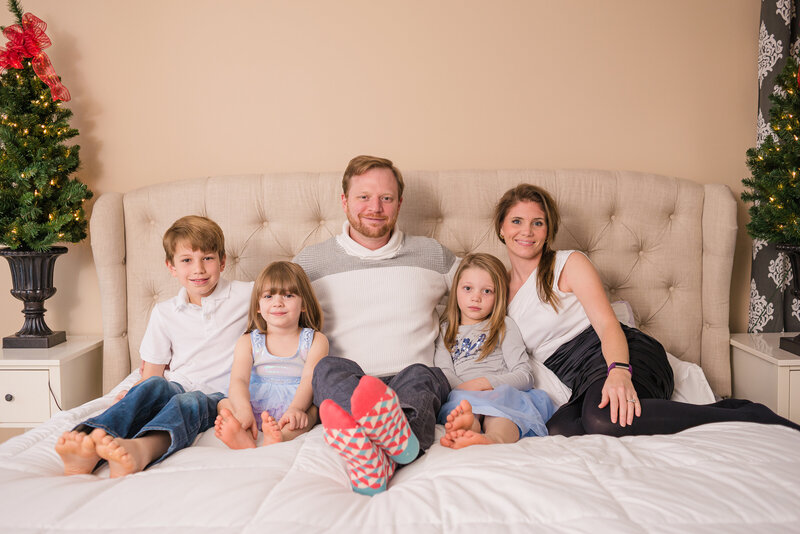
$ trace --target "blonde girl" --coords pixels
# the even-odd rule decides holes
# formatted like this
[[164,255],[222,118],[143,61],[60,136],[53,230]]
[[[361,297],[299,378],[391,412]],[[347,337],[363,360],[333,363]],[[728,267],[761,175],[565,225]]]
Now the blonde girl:
[[476,444],[507,443],[515,442],[522,437],[547,434],[545,423],[555,409],[546,393],[533,389],[533,377],[524,343],[517,326],[506,314],[508,287],[506,270],[501,261],[491,254],[468,254],[462,261],[456,273],[442,321],[441,330],[433,363],[442,369],[452,388],[447,402],[439,412],[439,422],[445,424],[446,434],[439,442],[444,446],[457,449]]
[[321,309],[307,276],[299,265],[279,260],[267,266],[256,279],[251,296],[248,331],[239,339],[235,348],[230,382],[229,397],[219,402],[219,415],[215,422],[215,435],[232,449],[255,448],[258,430],[264,430],[264,445],[289,440],[307,431],[317,422],[317,410],[312,405],[312,376],[316,364],[328,354],[328,339],[320,332],[323,320]]

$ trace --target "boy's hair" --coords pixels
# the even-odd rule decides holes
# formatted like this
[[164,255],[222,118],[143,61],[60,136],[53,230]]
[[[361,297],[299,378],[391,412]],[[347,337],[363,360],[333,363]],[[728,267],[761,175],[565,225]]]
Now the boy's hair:
[[310,328],[321,332],[323,324],[323,317],[321,308],[312,288],[310,280],[302,268],[298,264],[286,261],[277,261],[270,264],[261,271],[256,280],[252,292],[249,312],[247,333],[257,330],[262,333],[267,333],[267,326],[266,322],[259,312],[259,302],[261,295],[265,292],[272,294],[284,294],[291,293],[299,296],[302,300],[302,309],[299,320],[299,327],[304,328]]
[[476,268],[486,271],[490,276],[495,287],[495,300],[493,308],[489,316],[488,331],[480,356],[476,361],[480,361],[493,352],[497,345],[502,342],[505,334],[505,321],[508,298],[508,275],[505,267],[499,259],[491,254],[481,253],[469,254],[463,258],[455,274],[453,286],[450,290],[446,307],[441,322],[446,324],[443,340],[448,351],[452,353],[461,321],[461,311],[458,306],[457,293],[462,273],[469,268]]
[[400,171],[393,164],[391,160],[383,158],[365,155],[361,155],[353,158],[349,163],[344,173],[342,183],[343,194],[347,196],[350,186],[350,181],[352,177],[361,175],[373,168],[386,168],[392,171],[396,180],[398,188],[398,197],[403,198],[404,182],[403,177]]
[[500,235],[502,225],[509,210],[518,203],[526,201],[538,203],[545,215],[545,222],[547,226],[547,236],[544,243],[541,258],[537,270],[537,292],[540,299],[553,307],[554,311],[558,312],[559,300],[553,289],[555,275],[554,271],[556,252],[553,246],[560,224],[560,216],[557,205],[549,193],[542,188],[531,184],[522,183],[504,193],[496,206],[493,220],[496,233],[501,242],[506,243]]
[[199,250],[205,253],[217,253],[222,261],[225,257],[224,233],[217,223],[205,217],[193,215],[189,215],[181,218],[174,222],[164,235],[162,242],[168,263],[174,264],[174,254],[179,243],[185,242],[194,250]]

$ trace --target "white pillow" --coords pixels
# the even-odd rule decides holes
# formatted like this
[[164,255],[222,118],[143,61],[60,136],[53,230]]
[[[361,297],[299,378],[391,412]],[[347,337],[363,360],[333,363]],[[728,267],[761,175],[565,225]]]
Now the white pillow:
[[[681,360],[671,354],[667,353],[667,357],[674,374],[674,388],[671,400],[695,404],[707,404],[715,402],[714,395],[701,368],[695,364]],[[549,396],[557,408],[568,401],[571,395],[571,389],[566,386],[543,364],[532,358],[530,360],[534,378],[534,387],[544,390]],[[630,327],[636,327],[634,314],[631,305],[626,301],[616,301],[611,303],[612,309],[620,322]]]
[[674,388],[671,400],[694,404],[709,404],[715,402],[715,396],[701,368],[697,365],[693,363],[681,360],[669,353],[667,353],[668,360],[672,368],[674,376]]

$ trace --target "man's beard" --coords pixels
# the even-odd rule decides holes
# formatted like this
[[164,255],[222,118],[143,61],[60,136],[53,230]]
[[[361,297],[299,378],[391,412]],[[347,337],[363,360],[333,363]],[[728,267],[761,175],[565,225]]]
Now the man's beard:
[[397,218],[390,219],[385,217],[385,223],[379,227],[363,224],[359,218],[354,216],[348,212],[347,217],[349,223],[352,229],[364,236],[370,238],[378,238],[383,237],[391,233],[395,227]]

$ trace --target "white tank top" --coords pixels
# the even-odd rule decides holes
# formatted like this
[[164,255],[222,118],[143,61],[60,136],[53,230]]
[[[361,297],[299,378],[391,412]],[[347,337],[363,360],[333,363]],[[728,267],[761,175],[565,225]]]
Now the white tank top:
[[589,319],[574,293],[565,293],[558,290],[558,283],[564,266],[569,256],[574,252],[581,253],[573,250],[558,250],[556,254],[554,270],[554,291],[559,299],[558,313],[555,312],[550,304],[544,303],[539,299],[536,280],[538,269],[533,272],[515,295],[508,307],[508,314],[518,325],[530,357],[542,363],[564,343],[571,340],[590,325]]

